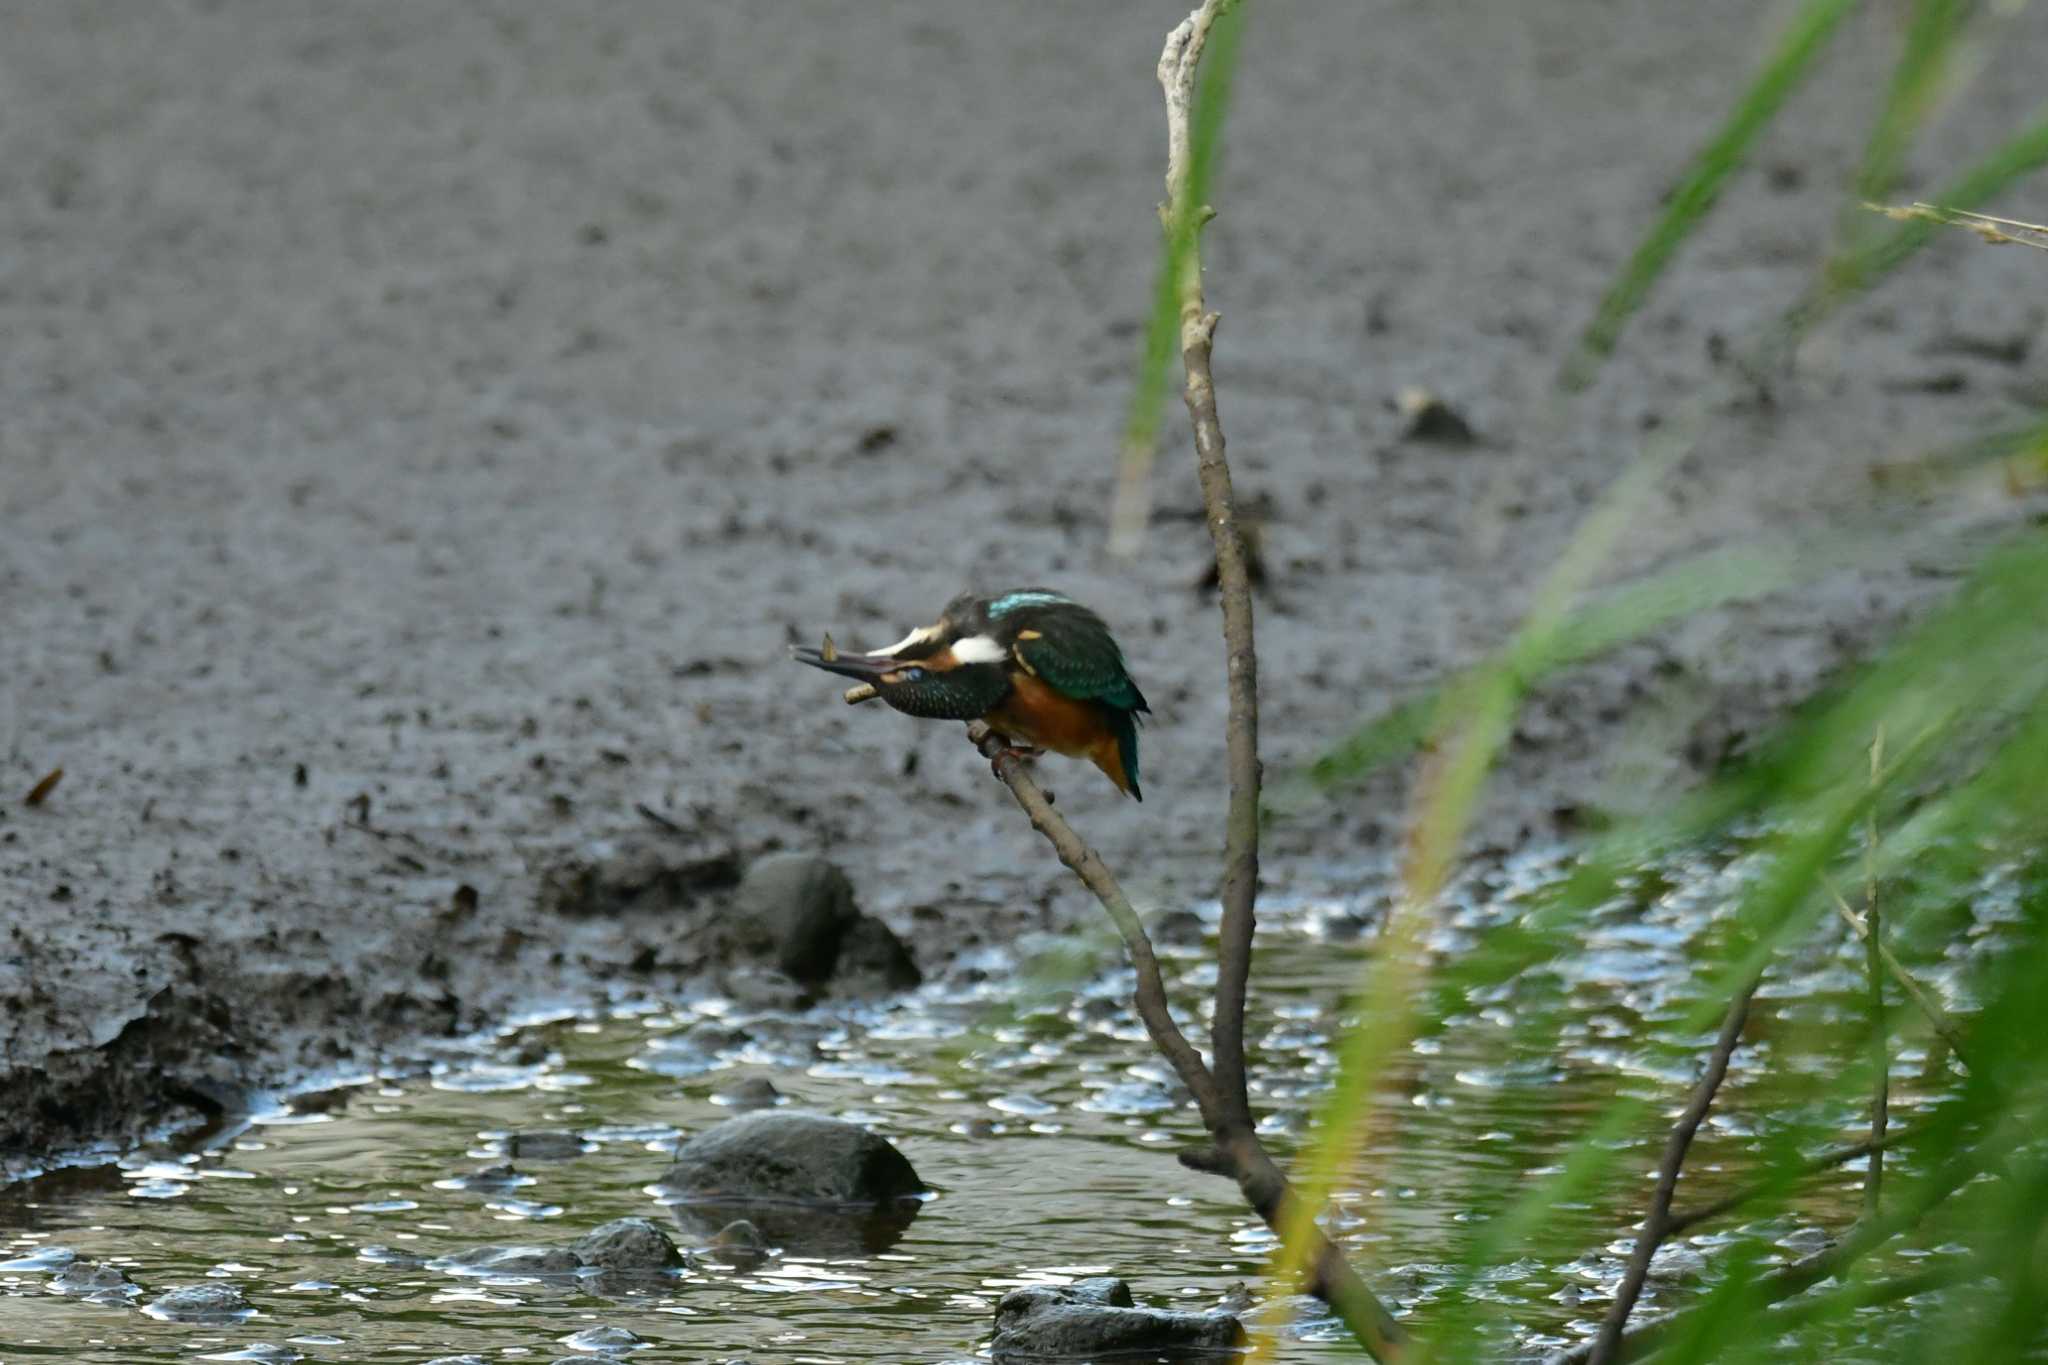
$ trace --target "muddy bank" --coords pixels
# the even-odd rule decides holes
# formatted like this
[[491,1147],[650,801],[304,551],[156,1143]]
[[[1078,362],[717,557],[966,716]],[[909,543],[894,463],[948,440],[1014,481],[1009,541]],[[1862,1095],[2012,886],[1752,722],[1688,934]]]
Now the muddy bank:
[[[564,916],[550,879],[652,838],[679,867],[737,868],[775,847],[825,851],[930,972],[973,943],[1089,911],[953,730],[839,705],[831,685],[784,662],[790,640],[891,640],[965,583],[1057,582],[1110,616],[1155,707],[1141,807],[1076,767],[1050,771],[1064,806],[1150,903],[1208,891],[1220,808],[1222,677],[1184,436],[1162,458],[1157,534],[1136,565],[1099,555],[1114,445],[1150,281],[1162,136],[1151,67],[1176,4],[1046,6],[970,18],[915,4],[685,11],[655,4],[356,10],[310,4],[84,5],[18,13],[0,60],[11,116],[0,128],[0,288],[10,325],[0,387],[0,1046],[7,1160],[236,1103],[243,1088],[561,997],[682,987],[707,965],[692,933],[718,916],[730,883]],[[1248,42],[1209,257],[1223,416],[1242,484],[1271,500],[1261,634],[1268,766],[1298,766],[1353,721],[1500,642],[1596,488],[1714,372],[1715,338],[1739,337],[1808,278],[1895,36],[1888,15],[1868,15],[1736,186],[1568,430],[1541,450],[1518,438],[1567,340],[1771,32],[1773,5],[1631,13],[1581,0],[1545,0],[1484,22],[1424,6],[1274,7]],[[2039,260],[1957,237],[1823,337],[1773,408],[1729,408],[1630,532],[1622,570],[1758,532],[1808,537],[1863,508],[1873,466],[2025,413],[2048,385]],[[1479,837],[1510,844],[1584,808],[1685,782],[1948,583],[1936,534],[2015,514],[1997,495],[1919,512],[1886,562],[1698,623],[1570,675],[1538,700],[1509,757]],[[2048,16],[2025,11],[1913,161],[1917,188],[1981,152],[2032,108]],[[1401,785],[1395,777],[1276,827],[1268,875],[1291,882],[1380,855],[1399,837]],[[1404,441],[1388,398],[1410,383],[1445,394],[1482,437],[1466,448]],[[35,810],[17,797],[58,764],[67,777]]]

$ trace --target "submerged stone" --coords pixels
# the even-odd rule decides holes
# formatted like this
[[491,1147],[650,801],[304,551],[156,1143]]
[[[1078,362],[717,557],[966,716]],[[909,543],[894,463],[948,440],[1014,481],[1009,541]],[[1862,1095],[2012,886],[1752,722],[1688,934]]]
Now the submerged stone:
[[1233,1354],[1246,1338],[1237,1318],[1228,1312],[1189,1313],[1136,1307],[1125,1282],[1105,1276],[1066,1286],[1031,1286],[1007,1292],[997,1306],[992,1352],[996,1362],[1152,1353],[1195,1359]]
[[704,1239],[740,1214],[756,1227],[764,1244],[815,1254],[855,1254],[887,1249],[915,1217],[927,1188],[907,1161],[889,1142],[854,1124],[810,1114],[764,1111],[734,1117],[688,1140],[677,1150],[675,1163],[659,1182],[681,1225],[693,1238]]
[[677,1149],[675,1163],[659,1182],[665,1189],[685,1199],[722,1202],[794,1202],[844,1206],[881,1204],[918,1196],[928,1190],[908,1161],[888,1141],[853,1123],[804,1113],[759,1112],[734,1117],[690,1138]]
[[682,1256],[666,1232],[645,1217],[626,1217],[609,1222],[591,1231],[571,1244],[570,1251],[584,1265],[594,1267],[608,1273],[658,1273],[682,1264]]
[[242,1321],[255,1313],[237,1286],[225,1282],[173,1287],[142,1310],[149,1315],[167,1321],[208,1325],[224,1325]]
[[715,1093],[714,1099],[735,1109],[748,1110],[771,1108],[782,1102],[784,1097],[766,1077],[752,1076],[743,1079]]
[[585,1143],[581,1136],[573,1132],[544,1130],[540,1131],[515,1133],[507,1141],[506,1147],[508,1156],[518,1159],[560,1160],[584,1155]]
[[121,1268],[105,1263],[96,1263],[89,1266],[72,1264],[59,1271],[46,1285],[49,1292],[76,1297],[85,1302],[119,1306],[142,1294],[142,1289]]
[[598,1325],[583,1329],[561,1340],[562,1344],[575,1351],[615,1355],[645,1349],[649,1343],[627,1329],[611,1325]]

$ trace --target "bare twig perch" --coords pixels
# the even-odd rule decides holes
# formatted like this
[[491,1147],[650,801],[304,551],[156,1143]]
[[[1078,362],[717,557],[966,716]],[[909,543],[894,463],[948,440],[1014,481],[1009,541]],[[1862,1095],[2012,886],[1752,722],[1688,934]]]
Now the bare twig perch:
[[[1282,1224],[1293,1191],[1250,1127],[1239,1125],[1213,1074],[1173,1020],[1153,945],[1111,871],[1056,810],[1002,738],[978,721],[968,726],[969,737],[1014,795],[1034,826],[1102,904],[1121,933],[1137,975],[1136,1006],[1148,1032],[1194,1098],[1216,1145],[1186,1165],[1236,1179],[1249,1204],[1276,1231]],[[1395,1360],[1404,1336],[1383,1305],[1357,1277],[1339,1251],[1317,1232],[1308,1260],[1314,1268],[1313,1291],[1326,1300],[1378,1360]]]
[[[1138,974],[1137,1005],[1149,1033],[1196,1099],[1214,1147],[1187,1164],[1236,1179],[1246,1200],[1276,1232],[1288,1224],[1294,1194],[1256,1135],[1246,1084],[1244,1018],[1255,921],[1261,778],[1257,744],[1257,678],[1249,568],[1226,459],[1210,365],[1217,315],[1205,309],[1198,233],[1212,213],[1203,202],[1192,125],[1203,49],[1230,0],[1207,0],[1167,38],[1158,67],[1168,119],[1167,201],[1161,205],[1170,277],[1179,306],[1186,405],[1192,421],[1207,522],[1216,554],[1227,663],[1229,710],[1227,756],[1231,792],[1227,818],[1211,1065],[1206,1065],[1171,1018],[1152,945],[1110,871],[1055,810],[1001,742],[983,727],[970,727],[970,736],[1068,867],[1088,886],[1118,925]],[[1303,1261],[1312,1268],[1309,1287],[1330,1304],[1375,1359],[1396,1358],[1405,1335],[1339,1252],[1311,1223]]]
[[1225,1100],[1248,1131],[1251,1123],[1244,1071],[1243,1029],[1258,876],[1260,765],[1258,755],[1257,674],[1250,578],[1211,374],[1211,354],[1218,315],[1205,309],[1198,230],[1213,212],[1192,200],[1191,119],[1202,47],[1228,0],[1208,0],[1167,39],[1158,68],[1168,114],[1169,154],[1166,184],[1169,199],[1160,207],[1176,275],[1187,408],[1192,422],[1207,523],[1215,552],[1226,652],[1229,704],[1227,755],[1231,791],[1227,814],[1217,994],[1212,1040],[1217,1077]]

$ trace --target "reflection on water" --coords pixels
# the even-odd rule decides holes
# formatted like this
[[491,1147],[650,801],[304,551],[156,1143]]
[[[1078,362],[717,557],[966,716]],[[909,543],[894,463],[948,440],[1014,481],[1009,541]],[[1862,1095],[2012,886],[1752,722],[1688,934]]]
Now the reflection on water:
[[[1152,1304],[1205,1307],[1258,1272],[1274,1241],[1223,1181],[1183,1171],[1171,1153],[1199,1138],[1200,1125],[1124,1004],[1129,982],[1104,943],[1091,979],[1054,982],[995,958],[887,1005],[757,1015],[719,998],[642,1003],[526,1026],[268,1114],[214,1152],[138,1154],[111,1179],[65,1176],[0,1201],[0,1338],[5,1360],[415,1360],[468,1351],[494,1361],[627,1352],[634,1361],[959,1361],[984,1351],[996,1300],[1011,1286],[1117,1273]],[[1699,1048],[1666,1051],[1642,1044],[1643,1021],[1678,1018],[1691,1004],[1691,952],[1746,873],[1741,860],[1664,868],[1640,899],[1597,914],[1576,954],[1469,994],[1446,1028],[1419,1039],[1382,1092],[1359,1181],[1332,1215],[1332,1228],[1398,1309],[1423,1324],[1461,1294],[1502,1306],[1520,1334],[1505,1356],[1572,1339],[1597,1317],[1625,1258],[1645,1187],[1634,1182],[1552,1215],[1570,1259],[1518,1262],[1459,1287],[1452,1267],[1479,1210],[1554,1161],[1584,1120],[1618,1094],[1644,1095],[1667,1114],[1693,1076]],[[727,1255],[666,1217],[653,1184],[678,1138],[748,1106],[781,1102],[861,1122],[891,1137],[938,1193],[900,1237],[834,1254]],[[1376,884],[1349,898],[1272,902],[1262,913],[1253,1088],[1269,1143],[1291,1149],[1330,1076],[1344,993],[1371,952]],[[1688,1171],[1685,1203],[1740,1184],[1752,1147],[1789,1101],[1773,1055],[1787,1030],[1848,1029],[1856,1014],[1855,954],[1830,942],[1772,983]],[[693,1257],[672,1279],[628,1285],[477,1264],[482,1245],[562,1247],[588,1228],[630,1214],[664,1220]],[[1534,855],[1468,874],[1444,905],[1431,949],[1455,957],[1558,869]],[[1289,1298],[1254,1307],[1248,1326],[1285,1335],[1281,1360],[1337,1359],[1340,1333],[1309,1304]],[[176,1285],[236,1285],[254,1315],[215,1324],[162,1322],[135,1310]],[[1852,1168],[1780,1220],[1787,1256],[1854,1214]],[[1650,1299],[1709,1274],[1719,1226],[1665,1249]],[[1214,975],[1205,948],[1162,950],[1188,1022]],[[72,1258],[120,1266],[143,1291],[55,1292]],[[1933,1097],[1908,1050],[1893,1111],[1901,1119]],[[1628,1139],[1646,1171],[1663,1137],[1653,1117]],[[1563,1047],[1527,1021],[1562,1004]],[[1860,1117],[1847,1108],[1825,1120],[1853,1139]]]

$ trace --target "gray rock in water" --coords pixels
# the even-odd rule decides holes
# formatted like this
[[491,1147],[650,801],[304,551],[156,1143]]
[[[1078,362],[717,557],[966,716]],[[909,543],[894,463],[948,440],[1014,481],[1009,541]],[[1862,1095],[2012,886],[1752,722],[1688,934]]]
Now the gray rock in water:
[[1122,1354],[1155,1353],[1184,1358],[1223,1357],[1244,1343],[1245,1335],[1236,1317],[1225,1312],[1189,1313],[1135,1307],[1125,1282],[1107,1277],[1085,1280],[1071,1286],[1032,1286],[1007,1292],[997,1306],[992,1352],[996,1362],[1056,1358],[1086,1358]]
[[583,1329],[561,1340],[562,1344],[575,1351],[595,1353],[611,1357],[646,1348],[650,1344],[629,1330],[611,1325],[598,1325]]
[[752,1076],[741,1079],[714,1094],[715,1099],[737,1110],[753,1110],[771,1108],[780,1103],[784,1097],[766,1077]]
[[[732,1118],[690,1139],[677,1150],[677,1162],[660,1180],[682,1229],[699,1243],[737,1215],[755,1224],[764,1244],[821,1256],[883,1251],[896,1241],[921,1208],[917,1198],[926,1188],[906,1159],[886,1141],[851,1123],[800,1113],[761,1111]],[[734,1256],[720,1251],[718,1258],[732,1263]]]
[[426,1361],[423,1365],[490,1365],[483,1357],[471,1354],[439,1357]]
[[658,1273],[682,1264],[682,1256],[666,1232],[649,1220],[641,1217],[625,1217],[602,1225],[571,1244],[570,1251],[583,1265],[595,1267],[607,1273]]
[[79,1298],[86,1302],[111,1305],[124,1305],[132,1298],[142,1294],[142,1288],[118,1267],[103,1262],[88,1266],[76,1264],[68,1265],[49,1280],[46,1287],[50,1292]]
[[208,1325],[225,1325],[242,1321],[253,1315],[254,1311],[238,1287],[227,1282],[173,1287],[142,1310],[149,1315],[167,1321]]
[[20,1256],[0,1261],[0,1271],[34,1271],[41,1272],[61,1269],[72,1264],[76,1259],[76,1253],[71,1248],[59,1245],[43,1246]]
[[757,1267],[765,1262],[771,1254],[765,1239],[753,1223],[745,1219],[737,1219],[728,1223],[709,1236],[701,1250],[691,1254],[691,1262],[700,1268],[745,1270]]
[[747,1220],[739,1219],[731,1222],[720,1228],[710,1241],[710,1246],[721,1249],[732,1249],[758,1252],[766,1249],[758,1229]]
[[835,864],[815,856],[787,852],[762,858],[748,868],[735,894],[731,912],[741,944],[749,950],[769,956],[782,973],[806,985],[821,985],[830,979],[838,962],[842,940],[859,918],[850,882]]
[[538,1131],[513,1133],[507,1141],[507,1154],[516,1159],[560,1160],[581,1156],[585,1149],[585,1142],[578,1134],[564,1131],[542,1130]]
[[890,1143],[855,1124],[804,1113],[759,1112],[734,1117],[690,1138],[678,1148],[675,1163],[658,1183],[685,1199],[724,1203],[793,1202],[842,1206],[882,1204],[920,1195],[927,1189],[907,1160]]

